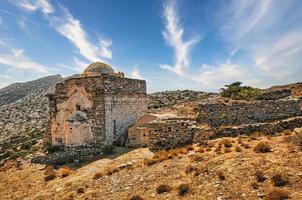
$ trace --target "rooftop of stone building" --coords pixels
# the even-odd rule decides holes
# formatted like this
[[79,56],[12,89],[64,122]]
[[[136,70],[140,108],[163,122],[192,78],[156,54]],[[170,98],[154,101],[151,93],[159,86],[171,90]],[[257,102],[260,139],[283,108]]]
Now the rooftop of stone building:
[[92,63],[85,69],[83,73],[84,75],[87,74],[110,74],[115,73],[112,67],[109,65],[105,63],[99,62],[96,62]]

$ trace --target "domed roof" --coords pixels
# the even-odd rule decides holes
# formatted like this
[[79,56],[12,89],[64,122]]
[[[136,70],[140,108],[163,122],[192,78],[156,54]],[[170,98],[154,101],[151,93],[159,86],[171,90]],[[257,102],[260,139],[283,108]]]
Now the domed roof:
[[99,62],[95,62],[91,64],[84,70],[83,74],[93,74],[91,73],[107,74],[114,73],[114,71],[111,66],[105,63]]

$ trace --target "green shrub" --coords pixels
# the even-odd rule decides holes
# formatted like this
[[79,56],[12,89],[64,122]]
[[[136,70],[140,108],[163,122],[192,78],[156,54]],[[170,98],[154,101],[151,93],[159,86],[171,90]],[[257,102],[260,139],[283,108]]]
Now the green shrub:
[[260,89],[251,87],[249,86],[241,86],[242,82],[237,81],[229,85],[225,85],[225,88],[221,88],[221,96],[224,97],[234,99],[255,99],[261,95]]

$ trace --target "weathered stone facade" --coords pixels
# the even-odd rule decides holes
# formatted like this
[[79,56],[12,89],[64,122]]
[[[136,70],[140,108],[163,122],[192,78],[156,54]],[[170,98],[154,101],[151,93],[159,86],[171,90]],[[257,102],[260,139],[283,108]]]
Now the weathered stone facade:
[[266,122],[285,119],[287,118],[296,116],[301,114],[300,105],[300,101],[295,99],[284,99],[280,100],[274,100],[252,101],[233,101],[226,103],[222,102],[206,103],[201,104],[197,107],[197,111],[199,114],[197,120],[200,123],[210,124],[211,126],[232,125],[251,124],[255,123]]
[[52,145],[62,145],[66,147],[76,147],[86,145],[90,145],[99,147],[110,146],[119,141],[122,142],[127,138],[125,133],[128,127],[134,123],[147,109],[146,81],[126,78],[122,73],[115,73],[113,69],[107,64],[97,62],[90,65],[81,76],[68,79],[63,82],[56,85],[55,93],[48,95],[50,108],[50,129],[48,139]]

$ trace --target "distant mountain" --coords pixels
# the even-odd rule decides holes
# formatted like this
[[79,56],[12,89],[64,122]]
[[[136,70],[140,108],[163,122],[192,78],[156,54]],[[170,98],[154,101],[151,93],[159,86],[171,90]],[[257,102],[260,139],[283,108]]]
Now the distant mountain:
[[[47,97],[45,97],[46,94],[54,91],[54,87],[56,83],[64,79],[59,75],[54,75],[32,81],[21,83],[16,83],[8,86],[0,90],[0,142],[14,143],[14,140],[18,141],[23,139],[27,137],[31,137],[34,135],[42,135],[42,132],[45,130],[46,124],[49,118],[48,113],[48,102]],[[1,145],[0,147],[0,154],[1,152]]]
[[0,106],[5,105],[23,98],[31,93],[42,92],[46,89],[58,82],[62,80],[62,77],[59,75],[52,75],[54,76],[49,76],[32,81],[30,81],[22,83],[15,83],[1,89],[0,90]]

